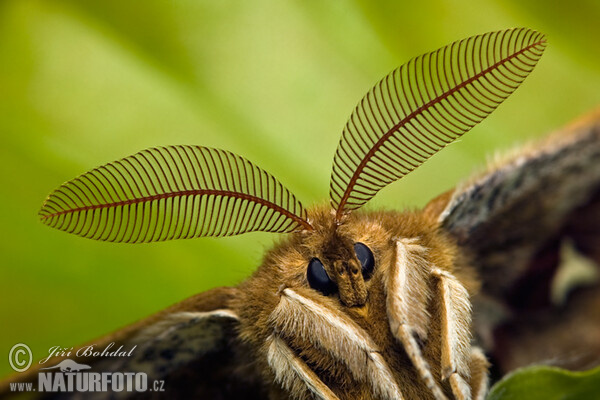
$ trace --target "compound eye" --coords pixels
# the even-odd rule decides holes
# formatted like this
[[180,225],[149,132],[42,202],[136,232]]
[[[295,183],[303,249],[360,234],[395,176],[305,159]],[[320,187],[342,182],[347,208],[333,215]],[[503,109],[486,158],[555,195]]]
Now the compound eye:
[[373,272],[375,264],[375,260],[372,251],[363,243],[358,242],[354,244],[354,248],[356,256],[360,263],[362,268],[362,272],[364,279],[370,278]]
[[310,287],[320,292],[326,296],[336,291],[336,287],[329,277],[323,266],[322,262],[317,258],[312,258],[308,264],[307,275],[307,279]]

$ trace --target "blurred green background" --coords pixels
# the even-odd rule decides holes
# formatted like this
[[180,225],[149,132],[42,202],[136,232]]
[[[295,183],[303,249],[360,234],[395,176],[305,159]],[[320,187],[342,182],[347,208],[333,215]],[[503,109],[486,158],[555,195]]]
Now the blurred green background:
[[174,144],[199,144],[228,149],[244,156],[276,175],[307,206],[327,200],[331,161],[342,127],[355,104],[380,77],[412,57],[473,34],[517,26],[533,27],[548,34],[549,46],[535,71],[515,94],[480,126],[411,175],[381,192],[369,207],[416,207],[451,187],[485,161],[485,156],[555,129],[597,105],[600,91],[600,2],[525,1],[477,2],[463,0],[418,2],[348,1],[262,1],[196,0],[127,2],[114,0],[4,0],[0,2],[0,297],[0,376],[11,372],[6,357],[13,343],[30,344],[36,359],[46,355],[50,346],[72,346],[132,322],[195,293],[220,285],[234,285],[248,276],[277,236],[254,233],[226,239],[203,239],[140,245],[98,243],[50,229],[39,222],[36,214],[46,195],[65,181],[96,166],[152,146]]

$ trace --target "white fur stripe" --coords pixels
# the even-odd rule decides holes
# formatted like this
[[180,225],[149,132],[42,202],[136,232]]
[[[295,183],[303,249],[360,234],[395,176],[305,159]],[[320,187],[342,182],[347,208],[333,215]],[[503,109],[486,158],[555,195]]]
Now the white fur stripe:
[[471,400],[471,392],[470,387],[464,379],[457,373],[453,373],[449,378],[450,383],[452,391],[456,400]]
[[430,318],[427,309],[431,295],[431,290],[428,283],[431,265],[424,257],[428,249],[418,244],[418,238],[401,238],[396,240],[395,259],[385,282],[387,311],[391,332],[402,344],[414,367],[436,400],[447,400],[437,380],[433,376],[430,367],[424,357],[415,339],[414,334],[426,339]]
[[424,358],[420,349],[410,329],[406,325],[401,325],[399,329],[396,333],[404,347],[407,354],[428,388],[434,396],[435,400],[447,400],[447,398],[433,376],[427,362]]
[[320,304],[307,297],[302,296],[292,289],[285,288],[282,293],[286,298],[292,300],[296,305],[300,305],[308,312],[321,316],[327,320],[329,324],[334,329],[346,332],[349,339],[356,344],[362,349],[366,351],[374,351],[374,344],[369,336],[352,321],[348,318],[343,317]]
[[482,350],[474,346],[471,350],[471,361],[470,365],[471,369],[471,386],[473,391],[472,395],[474,400],[484,400],[487,394],[489,382],[488,381],[488,370],[489,364]]
[[374,396],[381,399],[402,399],[401,392],[388,365],[380,354],[379,350],[368,334],[346,315],[335,312],[325,304],[319,303],[310,298],[308,293],[304,295],[286,287],[281,293],[280,302],[270,315],[269,322],[275,330],[296,336],[308,341],[314,346],[325,350],[332,356],[346,365],[354,378],[359,381],[371,383]]
[[471,335],[470,331],[471,317],[471,306],[468,293],[464,287],[454,276],[447,272],[437,268],[431,273],[439,279],[438,286],[439,294],[442,301],[442,313],[441,317],[442,323],[442,353],[441,357],[442,369],[442,378],[447,379],[456,371],[463,377],[467,379],[470,377],[470,367],[469,369]]
[[268,352],[267,357],[268,363],[275,374],[275,380],[286,390],[293,393],[302,393],[307,389],[319,399],[324,400],[338,400],[338,398],[318,377],[303,361],[299,359],[285,343],[279,338],[272,335],[267,340]]
[[417,238],[404,238],[396,240],[396,254],[395,261],[391,266],[390,272],[384,282],[386,293],[386,300],[387,312],[391,330],[396,331],[400,325],[408,325],[420,338],[426,339],[430,316],[427,310],[427,305],[430,299],[431,291],[427,283],[430,266],[423,256],[428,250],[417,243]]
[[202,312],[189,312],[183,311],[165,315],[165,317],[145,327],[138,332],[132,340],[134,342],[144,342],[148,340],[152,340],[169,335],[171,331],[181,324],[194,319],[201,319],[218,317],[222,318],[238,320],[239,318],[234,312],[228,309],[219,309],[214,311]]

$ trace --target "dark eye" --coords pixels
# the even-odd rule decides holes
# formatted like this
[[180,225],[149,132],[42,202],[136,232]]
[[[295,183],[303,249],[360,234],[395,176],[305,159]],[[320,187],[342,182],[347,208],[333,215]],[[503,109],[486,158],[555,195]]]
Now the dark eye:
[[309,284],[311,288],[317,290],[326,296],[336,291],[336,286],[330,279],[321,261],[317,258],[313,258],[309,263],[307,271],[307,279]]
[[354,244],[354,248],[357,259],[359,260],[361,264],[363,277],[367,279],[372,275],[374,268],[375,262],[373,254],[371,250],[363,243],[358,242]]

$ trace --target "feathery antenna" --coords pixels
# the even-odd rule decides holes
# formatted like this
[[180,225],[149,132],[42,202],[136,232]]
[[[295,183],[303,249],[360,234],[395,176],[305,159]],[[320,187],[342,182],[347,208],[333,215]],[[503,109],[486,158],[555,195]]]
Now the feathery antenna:
[[46,199],[39,214],[44,223],[55,228],[89,238],[107,241],[137,243],[206,236],[229,236],[251,231],[288,232],[305,229],[312,230],[302,206],[292,193],[271,175],[244,158],[227,151],[197,146],[172,146],[149,149],[92,170],[62,185]]
[[529,29],[519,28],[489,33],[468,38],[415,58],[387,75],[364,96],[351,115],[344,129],[334,158],[330,187],[330,197],[338,223],[344,214],[362,206],[384,187],[411,172],[444,147],[458,138],[487,116],[520,85],[532,70],[541,56],[546,44],[545,35]]

